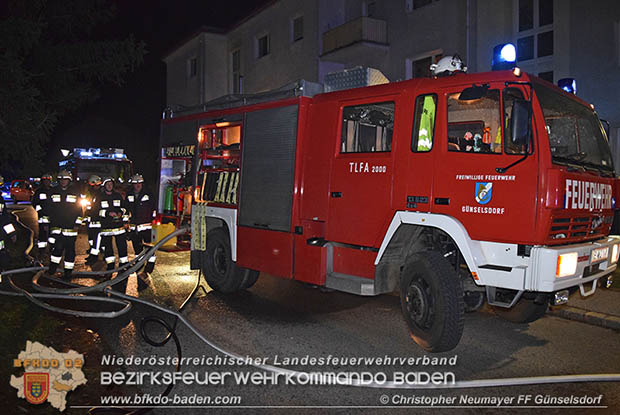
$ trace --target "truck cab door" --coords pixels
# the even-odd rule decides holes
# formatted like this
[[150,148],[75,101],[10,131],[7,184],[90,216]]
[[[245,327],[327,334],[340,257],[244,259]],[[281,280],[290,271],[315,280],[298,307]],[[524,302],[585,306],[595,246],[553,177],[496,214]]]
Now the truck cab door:
[[374,246],[382,231],[390,211],[395,148],[394,131],[395,109],[395,98],[383,96],[375,98],[371,101],[367,98],[363,100],[343,102],[340,108],[340,124],[337,138],[338,148],[332,163],[330,177],[328,219],[326,230],[326,240],[364,246]]
[[[438,121],[438,128],[447,140],[441,143],[438,156],[441,161],[435,168],[433,212],[452,216],[463,223],[471,239],[501,242],[518,241],[527,241],[531,236],[535,227],[538,177],[538,155],[533,147],[515,146],[510,136],[511,114],[514,101],[528,98],[529,90],[506,86],[502,83],[490,85],[481,98],[463,99],[461,92],[472,84],[443,90],[447,110]],[[512,165],[506,171],[502,169]]]

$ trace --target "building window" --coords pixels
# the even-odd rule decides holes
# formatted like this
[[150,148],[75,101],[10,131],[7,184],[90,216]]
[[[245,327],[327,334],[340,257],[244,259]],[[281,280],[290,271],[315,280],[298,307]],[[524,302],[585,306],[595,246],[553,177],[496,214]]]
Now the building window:
[[304,35],[303,34],[303,16],[301,16],[294,19],[293,18],[292,25],[292,38],[293,42],[303,39]]
[[382,102],[380,103],[364,104],[360,105],[343,107],[342,114],[341,153],[387,152],[391,151],[392,140],[394,124],[394,102]]
[[196,76],[197,74],[197,58],[195,57],[191,57],[187,62],[187,67],[188,77],[191,78]]
[[411,78],[421,78],[425,77],[427,78],[431,77],[431,73],[430,68],[431,64],[436,63],[444,56],[440,53],[437,53],[421,58],[411,61]]
[[554,75],[553,71],[545,71],[547,72],[542,72],[538,73],[538,77],[551,83],[555,82],[554,81]]
[[242,80],[243,78],[241,74],[240,65],[240,50],[236,50],[231,53],[232,79],[232,93],[237,94],[242,93]]
[[367,17],[376,17],[376,8],[377,6],[376,1],[365,1],[363,4],[363,15]]
[[518,21],[516,26],[517,32],[517,61],[521,62],[543,57],[553,55],[554,51],[553,44],[553,0],[517,0],[518,6],[518,11],[517,16]]
[[257,58],[260,58],[269,54],[270,52],[270,38],[269,34],[267,34],[257,39]]
[[[431,4],[433,0],[405,0],[405,6],[406,12],[410,12],[414,10],[425,6]],[[437,1],[439,0],[434,0]]]

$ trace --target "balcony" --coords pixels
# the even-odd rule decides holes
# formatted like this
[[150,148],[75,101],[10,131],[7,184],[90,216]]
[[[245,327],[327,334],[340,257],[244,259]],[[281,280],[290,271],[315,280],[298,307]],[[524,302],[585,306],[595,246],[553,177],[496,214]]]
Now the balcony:
[[336,27],[328,31],[323,34],[323,53],[321,57],[331,61],[343,63],[349,63],[357,58],[371,59],[374,57],[380,58],[386,55],[389,46],[387,36],[387,21],[376,19],[368,17],[361,17]]

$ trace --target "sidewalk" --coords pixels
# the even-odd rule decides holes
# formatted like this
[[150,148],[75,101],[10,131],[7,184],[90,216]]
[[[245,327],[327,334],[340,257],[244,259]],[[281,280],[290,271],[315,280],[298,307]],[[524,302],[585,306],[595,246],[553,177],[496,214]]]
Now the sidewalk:
[[579,321],[589,324],[608,328],[620,331],[620,288],[618,288],[620,277],[617,272],[614,276],[614,285],[609,289],[602,289],[599,287],[593,295],[586,297],[582,297],[579,291],[570,296],[568,303],[565,305],[551,307],[549,313],[555,316],[567,319]]

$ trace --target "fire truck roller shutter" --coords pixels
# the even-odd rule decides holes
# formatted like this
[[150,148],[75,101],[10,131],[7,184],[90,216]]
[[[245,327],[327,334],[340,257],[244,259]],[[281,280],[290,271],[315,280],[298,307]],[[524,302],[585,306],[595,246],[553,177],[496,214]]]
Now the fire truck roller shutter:
[[239,226],[286,232],[290,231],[294,180],[295,157],[297,141],[297,123],[298,105],[267,109],[248,113],[245,120],[244,130],[239,205]]

